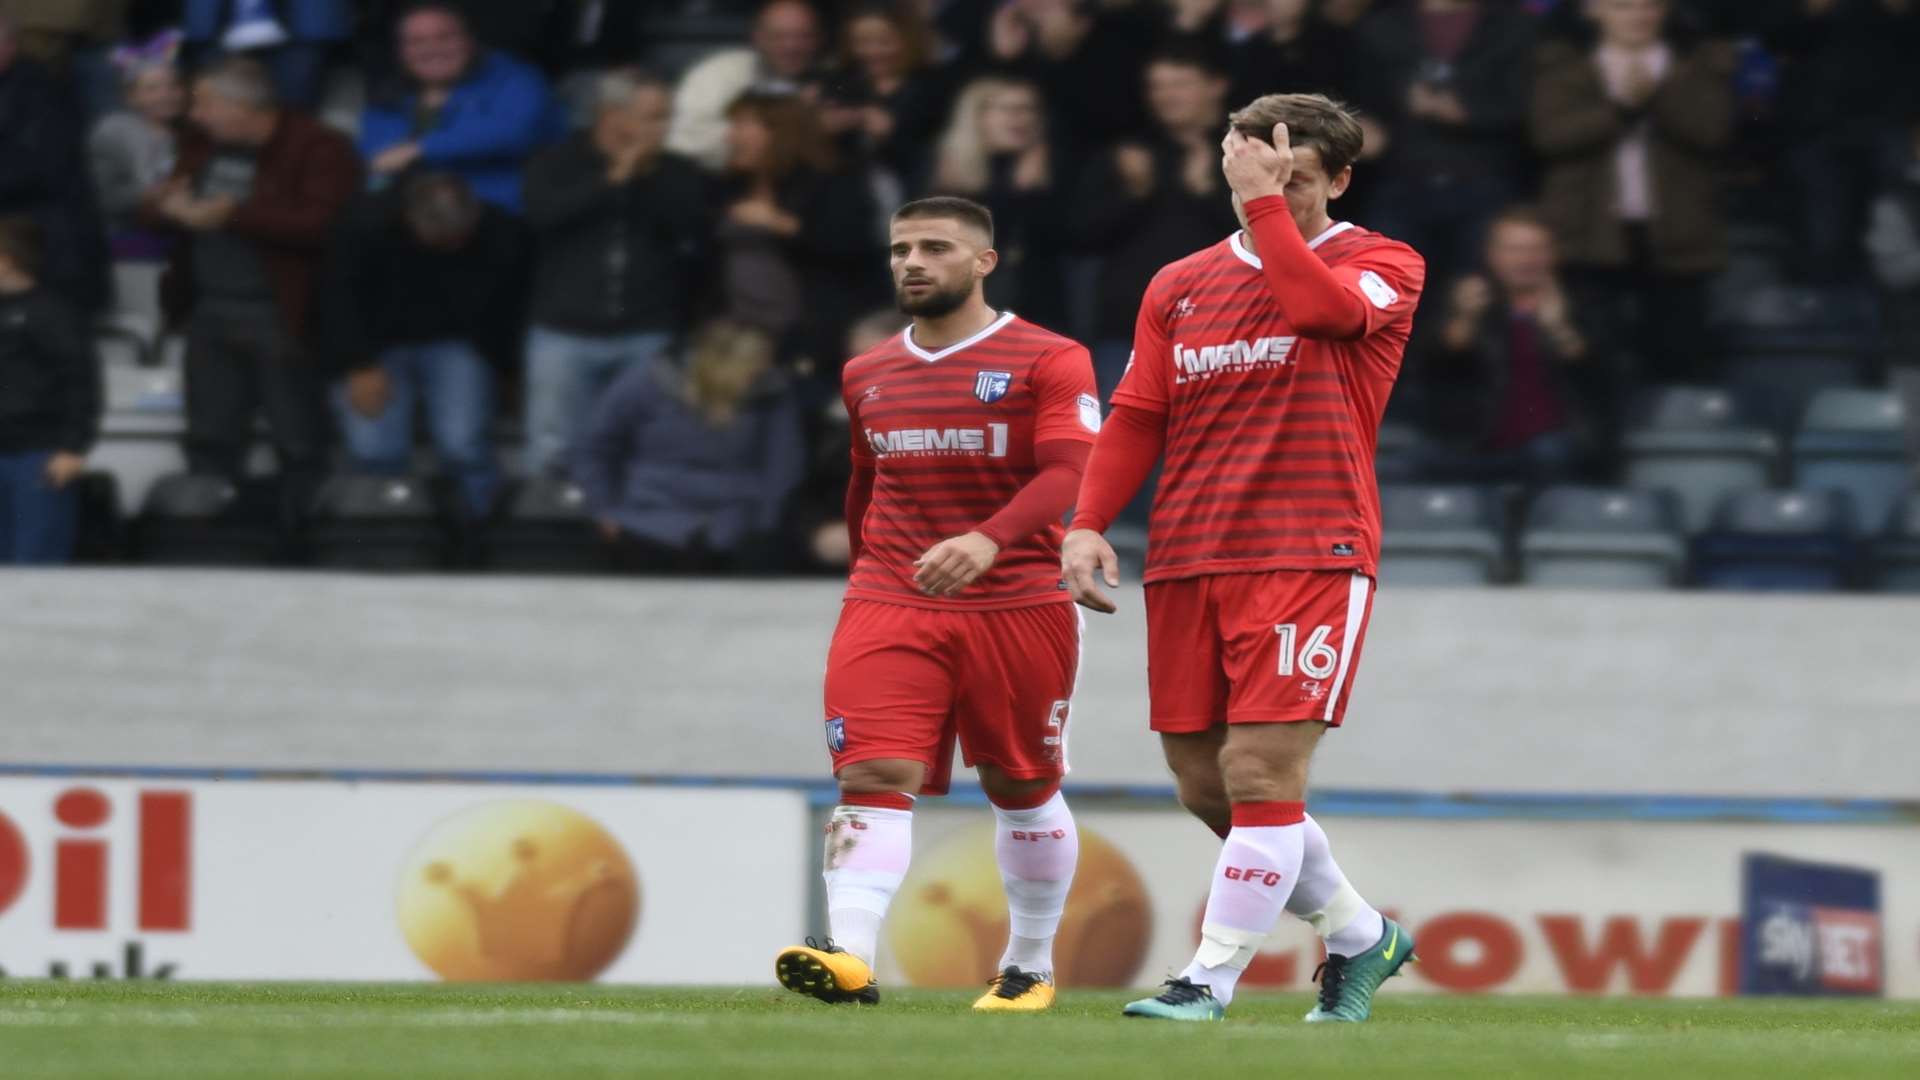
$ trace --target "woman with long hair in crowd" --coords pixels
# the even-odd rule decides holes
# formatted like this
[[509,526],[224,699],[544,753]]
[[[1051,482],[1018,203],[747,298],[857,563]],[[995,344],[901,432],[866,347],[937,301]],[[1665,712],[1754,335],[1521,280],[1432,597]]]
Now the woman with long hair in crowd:
[[873,273],[873,259],[880,246],[879,219],[870,190],[861,178],[844,172],[815,106],[798,97],[749,92],[737,99],[727,112],[727,191],[718,236],[721,283],[725,312],[731,319],[765,330],[782,342],[792,359],[809,361],[800,374],[815,375],[821,387],[836,386],[842,336],[854,313],[884,299],[885,278]]
[[986,205],[994,214],[999,267],[986,283],[987,295],[994,307],[1011,310],[1040,325],[1061,328],[1067,313],[1060,260],[1066,245],[1066,214],[1054,151],[1049,142],[1044,104],[1035,85],[1021,80],[990,75],[970,82],[957,98],[950,122],[939,140],[930,186],[932,192],[964,196]]
[[635,366],[616,379],[596,406],[575,460],[575,477],[602,532],[628,568],[669,571],[708,571],[761,565],[806,464],[798,408],[788,379],[775,365],[775,343],[765,332],[737,323],[714,320],[694,333],[684,369],[662,359]]

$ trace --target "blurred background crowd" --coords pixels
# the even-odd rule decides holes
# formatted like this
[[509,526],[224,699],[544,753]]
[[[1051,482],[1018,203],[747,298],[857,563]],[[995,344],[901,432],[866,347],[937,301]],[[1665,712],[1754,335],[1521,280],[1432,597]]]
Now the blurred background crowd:
[[[1920,538],[1902,422],[1920,403],[1920,0],[271,0],[0,0],[0,561],[114,560],[824,572],[845,564],[846,423],[836,390],[842,361],[897,330],[884,257],[885,216],[903,198],[968,195],[993,209],[1002,260],[987,289],[994,304],[1088,343],[1105,393],[1125,366],[1138,299],[1153,272],[1236,228],[1217,160],[1225,113],[1267,91],[1321,91],[1361,110],[1368,147],[1336,215],[1409,242],[1429,260],[1428,286],[1380,450],[1389,532],[1430,555],[1452,543],[1486,581],[1518,575],[1533,532],[1636,535],[1663,579],[1825,587],[1863,582],[1865,544]],[[1792,566],[1714,576],[1703,548],[1749,533]],[[1143,516],[1120,537],[1137,549]]]

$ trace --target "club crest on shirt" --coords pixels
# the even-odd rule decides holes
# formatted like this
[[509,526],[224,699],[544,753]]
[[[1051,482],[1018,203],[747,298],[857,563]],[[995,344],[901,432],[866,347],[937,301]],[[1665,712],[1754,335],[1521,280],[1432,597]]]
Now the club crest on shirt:
[[976,397],[984,403],[990,404],[1003,399],[1010,387],[1012,372],[983,370],[977,372],[974,392]]
[[826,734],[827,744],[831,752],[838,753],[844,750],[846,744],[845,721],[843,717],[831,717],[826,722]]

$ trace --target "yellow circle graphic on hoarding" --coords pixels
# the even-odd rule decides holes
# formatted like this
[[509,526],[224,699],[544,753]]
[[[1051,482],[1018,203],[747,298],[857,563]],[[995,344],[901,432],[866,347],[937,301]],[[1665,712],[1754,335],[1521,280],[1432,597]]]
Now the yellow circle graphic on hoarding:
[[[994,852],[993,826],[983,825],[960,830],[930,851],[916,856],[888,917],[888,940],[898,963],[911,985],[933,987],[979,986],[992,976],[1007,940],[1009,916]],[[1143,881],[1128,859],[1111,843],[1084,828],[1079,832],[1080,858],[1054,948],[1056,979],[1064,986],[1130,986],[1147,954],[1152,928],[1151,907]]]
[[623,951],[637,923],[641,899],[636,875],[627,854],[606,830],[582,813],[549,801],[510,801],[475,806],[443,820],[416,846],[402,873],[398,902],[399,924],[410,947],[428,967],[449,981],[587,980],[605,970]]

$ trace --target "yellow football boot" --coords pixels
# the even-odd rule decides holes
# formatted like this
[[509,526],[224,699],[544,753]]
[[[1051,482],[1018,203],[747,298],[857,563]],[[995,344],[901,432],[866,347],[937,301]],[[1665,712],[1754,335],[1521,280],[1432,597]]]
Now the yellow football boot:
[[1046,1010],[1055,1002],[1055,988],[1051,976],[1027,972],[1010,965],[990,981],[988,992],[975,1001],[972,1007],[975,1011],[1032,1012]]
[[796,946],[783,950],[776,959],[776,978],[783,987],[794,992],[808,995],[830,1004],[852,1003],[875,1004],[879,1002],[879,993],[869,966],[857,957],[834,945],[830,938],[822,943],[808,937],[804,946]]

